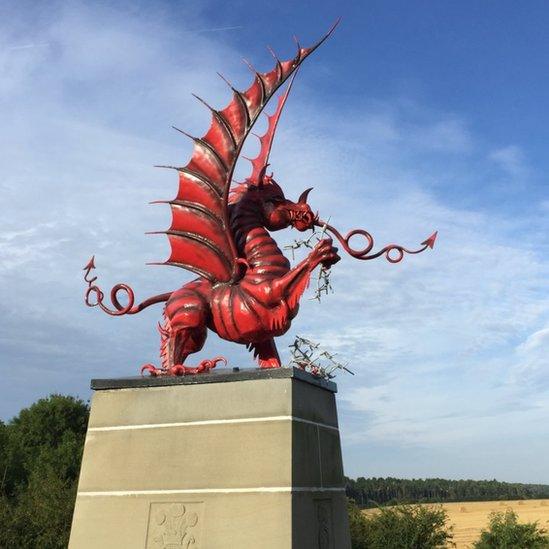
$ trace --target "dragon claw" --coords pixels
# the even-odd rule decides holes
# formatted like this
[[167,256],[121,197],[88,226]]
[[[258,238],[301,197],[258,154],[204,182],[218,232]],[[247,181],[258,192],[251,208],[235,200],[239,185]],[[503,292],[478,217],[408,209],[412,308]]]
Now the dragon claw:
[[177,376],[192,375],[209,372],[212,369],[216,367],[219,362],[221,362],[226,366],[228,362],[226,358],[221,356],[218,356],[212,359],[206,359],[201,361],[197,367],[189,367],[182,364],[176,364],[169,368],[157,368],[151,364],[145,364],[140,370],[142,377],[147,371],[151,377],[165,376]]
[[146,364],[141,367],[140,372],[141,376],[145,376],[145,372],[149,373],[151,377],[155,377],[161,375],[163,375],[164,370],[159,368],[157,368],[152,364],[148,363],[150,364]]

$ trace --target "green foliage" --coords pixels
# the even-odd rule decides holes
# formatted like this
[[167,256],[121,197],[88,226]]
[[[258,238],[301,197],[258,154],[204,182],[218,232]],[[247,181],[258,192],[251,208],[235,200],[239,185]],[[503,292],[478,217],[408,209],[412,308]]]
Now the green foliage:
[[496,480],[451,480],[435,478],[429,479],[367,478],[359,477],[357,480],[346,479],[346,486],[347,496],[353,499],[362,507],[398,503],[415,503],[461,501],[482,501],[526,499],[539,498],[549,498],[549,485],[538,485],[500,482]]
[[429,507],[421,505],[400,505],[393,507],[380,507],[378,511],[367,515],[361,512],[354,502],[349,502],[349,517],[352,545],[353,549],[432,549],[453,546],[451,528],[446,525],[447,517],[446,511],[441,507]]
[[67,547],[79,469],[89,411],[87,405],[81,400],[65,396],[53,395],[48,398],[39,400],[6,424],[0,423],[0,549],[20,549],[33,548],[54,549]]
[[352,549],[368,549],[367,542],[369,538],[369,528],[370,524],[365,515],[355,503],[353,500],[348,500],[348,511],[350,531],[352,545]]
[[474,545],[474,549],[489,549],[493,548],[504,549],[536,549],[549,548],[549,539],[544,529],[539,528],[537,522],[531,523],[518,523],[517,513],[510,509],[503,513],[491,513],[490,518],[489,527],[487,530],[483,530],[479,539]]
[[0,420],[0,497],[4,492],[4,487],[6,483],[7,472],[8,450],[8,429],[6,425]]

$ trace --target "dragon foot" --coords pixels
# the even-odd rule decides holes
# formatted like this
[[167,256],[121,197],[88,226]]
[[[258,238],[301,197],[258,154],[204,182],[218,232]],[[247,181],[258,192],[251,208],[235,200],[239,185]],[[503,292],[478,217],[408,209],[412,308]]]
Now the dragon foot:
[[272,357],[274,358],[264,359],[259,359],[259,366],[261,369],[280,368],[281,366],[280,361],[278,358]]
[[220,356],[210,359],[202,360],[197,367],[189,367],[182,364],[177,364],[169,368],[157,368],[152,364],[146,364],[141,369],[141,376],[147,371],[151,377],[165,376],[178,376],[191,375],[208,372],[212,369],[216,367],[217,363],[221,362],[225,365],[227,365],[227,358]]
[[268,369],[281,367],[280,359],[275,344],[274,339],[271,338],[263,341],[250,344],[249,348],[254,350],[254,355],[257,359],[261,369]]

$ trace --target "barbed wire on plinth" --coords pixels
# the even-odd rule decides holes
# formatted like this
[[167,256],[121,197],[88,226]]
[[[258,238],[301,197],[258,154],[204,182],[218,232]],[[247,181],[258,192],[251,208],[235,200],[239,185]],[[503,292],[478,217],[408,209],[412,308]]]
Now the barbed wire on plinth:
[[289,365],[290,367],[295,366],[316,376],[328,379],[334,378],[337,370],[342,370],[354,375],[354,372],[347,368],[347,364],[342,364],[335,359],[336,354],[323,350],[320,346],[320,344],[300,336],[296,336],[295,340],[289,347],[291,350],[291,359]]

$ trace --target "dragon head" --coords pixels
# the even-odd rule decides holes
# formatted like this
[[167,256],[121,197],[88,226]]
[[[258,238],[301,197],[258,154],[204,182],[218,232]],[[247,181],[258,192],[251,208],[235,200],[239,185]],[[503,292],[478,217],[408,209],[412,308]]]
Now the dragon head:
[[307,202],[307,197],[312,188],[303,191],[296,203],[286,198],[281,188],[273,178],[272,176],[264,175],[260,183],[256,188],[256,195],[260,202],[264,225],[269,230],[274,231],[286,228],[290,226],[300,231],[304,231],[313,228],[317,217],[313,212]]

